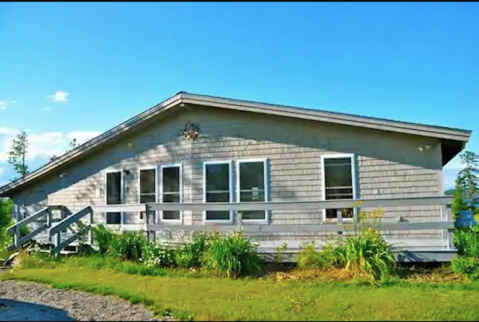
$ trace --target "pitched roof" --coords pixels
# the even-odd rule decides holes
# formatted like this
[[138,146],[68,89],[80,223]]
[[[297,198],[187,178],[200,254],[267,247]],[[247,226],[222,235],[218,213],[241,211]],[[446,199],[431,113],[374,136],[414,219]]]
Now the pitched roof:
[[75,161],[79,157],[110,141],[119,135],[139,126],[158,115],[178,106],[184,106],[184,104],[205,106],[264,114],[282,116],[315,121],[332,123],[416,135],[437,138],[442,141],[443,151],[443,166],[462,150],[470,137],[471,131],[467,130],[405,122],[318,110],[241,100],[180,92],[166,100],[92,139],[32,172],[27,175],[0,188],[0,197],[9,195],[14,191],[42,177],[60,167]]

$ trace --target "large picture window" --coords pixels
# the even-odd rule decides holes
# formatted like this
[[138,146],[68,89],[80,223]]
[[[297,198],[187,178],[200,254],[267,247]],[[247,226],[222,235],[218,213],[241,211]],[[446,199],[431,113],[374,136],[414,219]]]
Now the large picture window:
[[[182,169],[181,165],[166,165],[161,167],[161,203],[178,203],[182,202]],[[181,221],[181,211],[162,211],[161,218],[165,221]]]
[[[139,204],[149,203],[153,203],[157,202],[157,176],[156,167],[152,168],[145,168],[139,170]],[[140,219],[144,219],[145,212],[140,212]],[[155,216],[155,212],[151,212],[150,216]]]
[[[353,156],[349,155],[334,155],[330,156],[324,156],[322,161],[323,163],[323,187],[324,194],[323,198],[326,200],[349,200],[355,198],[355,182],[354,177],[355,173],[354,168]],[[351,219],[354,217],[354,213],[353,208],[348,208],[344,209],[327,209],[325,212],[325,219],[338,219],[337,211],[340,210],[342,214],[342,218]]]
[[[268,201],[267,170],[267,164],[266,160],[244,160],[238,161],[237,168],[237,180],[238,185],[237,192],[238,202],[263,202]],[[242,220],[258,220],[262,221],[267,220],[267,211],[262,210],[242,211]]]
[[[233,202],[232,196],[232,165],[230,161],[224,161],[220,162],[204,162],[204,200],[206,203],[223,202]],[[205,211],[205,221],[232,221],[232,211]]]

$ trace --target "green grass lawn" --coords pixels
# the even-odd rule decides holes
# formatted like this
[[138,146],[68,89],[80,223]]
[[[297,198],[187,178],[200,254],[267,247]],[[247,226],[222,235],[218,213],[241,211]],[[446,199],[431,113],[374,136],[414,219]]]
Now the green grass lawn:
[[98,270],[86,267],[74,267],[66,265],[55,268],[27,268],[0,275],[0,279],[15,279],[42,282],[57,288],[71,288],[103,294],[113,294],[130,300],[135,303],[144,303],[159,315],[168,309],[178,319],[211,320],[320,320],[479,320],[479,284],[459,284],[446,286],[418,285],[406,284],[381,287],[363,286],[338,282],[328,283],[297,281],[288,281],[280,282],[267,279],[234,279],[199,277],[186,277],[179,274],[153,277],[127,274],[105,269]]

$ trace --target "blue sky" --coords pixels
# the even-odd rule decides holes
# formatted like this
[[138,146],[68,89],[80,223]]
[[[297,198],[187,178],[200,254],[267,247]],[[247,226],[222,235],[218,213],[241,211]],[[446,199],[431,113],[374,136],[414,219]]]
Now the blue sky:
[[[479,23],[479,4],[475,3],[0,3],[0,183],[5,183],[14,175],[5,160],[5,152],[12,135],[20,129],[28,129],[32,145],[29,162],[33,168],[45,163],[48,155],[63,152],[71,138],[76,137],[83,141],[150,107],[181,90],[191,92],[299,106],[475,130],[479,130]],[[456,159],[445,169],[446,185],[451,183],[458,165]],[[479,152],[479,134],[474,132],[467,149]]]

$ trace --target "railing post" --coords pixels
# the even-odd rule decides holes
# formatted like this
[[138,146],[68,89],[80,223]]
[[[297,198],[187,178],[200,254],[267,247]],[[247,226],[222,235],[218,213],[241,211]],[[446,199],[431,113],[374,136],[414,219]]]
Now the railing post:
[[[447,230],[446,234],[447,238],[446,237],[447,243],[447,249],[454,249],[453,231],[451,230]],[[445,216],[446,222],[452,222],[452,207],[445,207]]]
[[[48,228],[51,228],[52,226],[52,209],[50,207],[47,209],[46,220],[46,224]],[[48,241],[51,242],[51,237],[50,234],[48,237]]]
[[242,213],[241,211],[237,211],[236,214],[236,225],[240,227],[242,224]]
[[[338,223],[342,228],[343,223],[342,216],[342,209],[337,209],[337,213]],[[342,231],[338,231],[338,236],[341,241],[343,240],[343,231],[341,230]]]
[[61,243],[61,231],[58,231],[58,232],[55,236],[54,248],[55,250],[52,255],[53,257],[57,257],[60,251],[58,248]]
[[88,224],[90,227],[89,231],[88,232],[88,243],[91,247],[93,241],[91,240],[93,239],[92,236],[93,234],[92,229],[93,219],[94,213],[92,208],[90,208],[90,210],[88,218]]
[[18,226],[15,226],[14,241],[14,245],[15,249],[19,249],[20,247],[20,240],[21,236],[20,231],[20,226],[16,225]]
[[148,229],[149,223],[150,206],[147,204],[145,204],[145,213],[144,228],[145,232],[148,242],[150,242],[150,233]]

